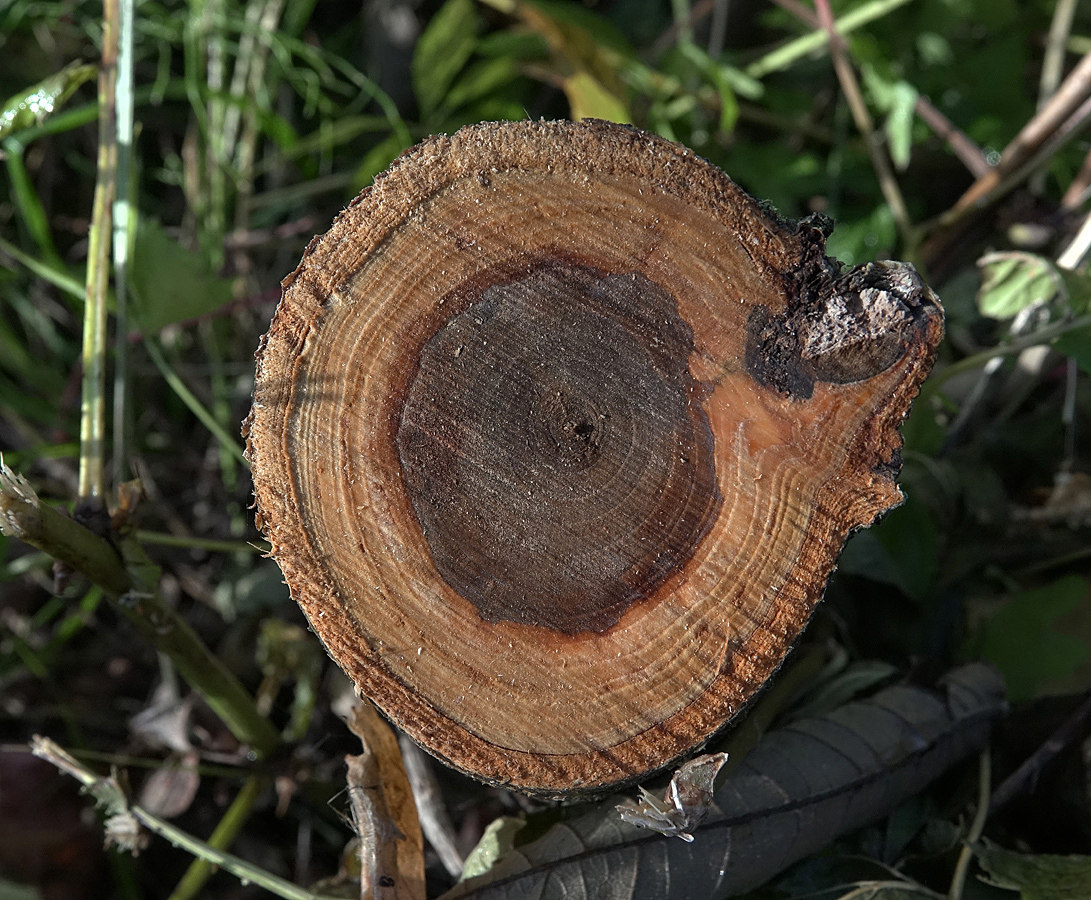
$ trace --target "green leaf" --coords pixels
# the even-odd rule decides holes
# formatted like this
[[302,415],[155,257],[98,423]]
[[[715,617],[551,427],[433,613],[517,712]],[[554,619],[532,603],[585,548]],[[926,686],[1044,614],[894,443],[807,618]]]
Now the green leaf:
[[418,41],[412,58],[411,71],[414,90],[423,115],[427,116],[438,108],[455,78],[473,54],[478,24],[477,14],[472,0],[448,0],[430,22]]
[[[0,876],[0,895],[10,900],[42,900],[42,895],[36,886],[8,880],[9,879]],[[5,543],[4,539],[0,538],[0,551],[4,548]]]
[[454,109],[482,98],[514,80],[519,74],[518,67],[513,59],[505,57],[482,60],[472,64],[452,86],[446,97],[445,104],[449,109]]
[[1020,891],[1021,900],[1085,900],[1091,896],[1091,856],[1032,855],[1005,850],[986,841],[974,849],[979,862],[988,875],[988,881],[995,886]]
[[721,112],[719,128],[722,132],[729,133],[733,130],[739,111],[736,93],[752,99],[760,97],[764,90],[762,84],[742,72],[713,59],[703,50],[691,42],[684,42],[680,47],[682,54],[716,89],[720,99]]
[[232,282],[216,275],[206,254],[191,252],[165,233],[161,225],[153,219],[140,219],[131,268],[131,285],[134,301],[134,313],[141,330],[147,333],[157,331],[169,324],[198,317],[227,304],[232,298]]
[[76,61],[48,78],[8,99],[0,112],[0,140],[20,130],[41,123],[60,108],[82,84],[96,76],[98,70],[96,66]]
[[586,71],[580,71],[564,79],[564,89],[569,101],[572,120],[595,118],[621,123],[629,123],[631,119],[626,103],[601,84],[596,78]]
[[949,40],[940,34],[930,31],[925,31],[917,35],[915,43],[917,52],[925,66],[931,66],[944,67],[949,66],[953,62],[954,56]]
[[850,664],[847,668],[827,680],[822,680],[783,718],[784,722],[795,721],[803,717],[827,715],[835,709],[874,689],[897,674],[897,669],[891,664],[881,660],[862,660]]
[[1083,271],[1072,271],[1060,269],[1057,271],[1064,284],[1070,308],[1074,313],[1079,314],[1091,311],[1091,275]]
[[898,170],[905,170],[910,162],[910,154],[912,143],[912,133],[915,120],[915,108],[918,95],[916,89],[903,80],[894,85],[892,104],[885,123],[885,130],[888,138],[891,157]]
[[516,7],[522,23],[546,40],[552,57],[549,69],[561,81],[569,100],[573,118],[592,116],[624,123],[631,121],[627,103],[625,86],[619,71],[633,56],[622,35],[602,18],[574,3],[556,3],[545,0],[525,0]]
[[516,835],[526,823],[525,819],[503,816],[492,821],[486,829],[478,843],[466,858],[460,881],[464,881],[487,873],[501,856],[513,850]]
[[834,232],[827,242],[827,253],[845,264],[853,265],[885,256],[892,248],[897,238],[896,226],[888,205],[884,203],[874,209],[872,213],[862,219],[838,224]]
[[1074,359],[1079,367],[1087,374],[1091,374],[1091,326],[1086,326],[1068,332],[1057,338],[1053,343],[1053,347],[1058,351]]
[[865,577],[873,581],[894,586],[909,595],[909,589],[897,564],[872,530],[863,530],[852,536],[850,540],[846,543],[838,560],[838,571],[850,575]]
[[378,174],[384,171],[407,147],[405,140],[398,133],[392,133],[368,152],[354,173],[351,183],[353,192],[355,193],[370,185]]
[[882,77],[874,67],[869,65],[863,68],[864,79],[871,99],[876,106],[887,115],[884,126],[892,159],[899,170],[903,170],[908,166],[912,142],[912,133],[915,120],[915,108],[918,92],[911,84],[903,80],[895,81]]
[[1087,582],[1078,576],[1068,576],[1042,588],[1017,594],[986,621],[976,634],[973,644],[978,656],[994,664],[1005,675],[1011,700],[1016,702],[1034,697],[1044,682],[1067,676],[1076,670],[1088,655],[1088,647],[1083,641],[1054,627],[1056,620],[1074,611],[1087,597]]
[[526,5],[534,8],[547,16],[566,33],[570,41],[576,34],[580,36],[579,43],[583,45],[577,49],[585,53],[600,55],[606,52],[620,55],[627,58],[633,56],[633,51],[621,31],[605,18],[580,4],[555,0],[526,0]]
[[1011,318],[1032,304],[1051,300],[1058,292],[1060,278],[1051,262],[1033,253],[1014,253],[990,254],[981,258],[978,263],[982,271],[982,281],[978,296],[978,308],[983,315],[999,319]]
[[515,60],[524,60],[541,59],[548,56],[549,46],[540,34],[523,31],[501,31],[482,37],[476,45],[476,53],[482,57],[497,58],[506,57]]
[[907,595],[919,600],[925,600],[932,591],[938,572],[938,554],[939,540],[935,523],[927,505],[915,495],[911,495],[903,505],[892,512],[877,526],[871,530],[891,561],[897,574],[897,583]]

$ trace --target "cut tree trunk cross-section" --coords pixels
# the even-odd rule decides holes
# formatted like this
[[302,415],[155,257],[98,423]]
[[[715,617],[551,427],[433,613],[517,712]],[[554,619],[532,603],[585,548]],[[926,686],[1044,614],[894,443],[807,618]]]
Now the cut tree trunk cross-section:
[[602,122],[485,124],[429,140],[403,156],[343,213],[284,284],[284,296],[261,348],[248,440],[260,521],[293,593],[330,652],[366,694],[423,746],[460,769],[491,781],[547,794],[594,788],[640,777],[696,748],[740,710],[781,663],[817,603],[845,538],[898,503],[899,426],[931,365],[943,328],[941,306],[910,265],[883,262],[842,271],[824,252],[824,222],[782,220],[689,150],[631,128]]

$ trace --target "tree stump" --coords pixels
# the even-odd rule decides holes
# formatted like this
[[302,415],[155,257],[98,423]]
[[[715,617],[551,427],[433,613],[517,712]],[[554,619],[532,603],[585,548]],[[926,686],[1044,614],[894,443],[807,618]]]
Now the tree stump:
[[639,130],[600,122],[483,124],[427,141],[405,154],[308,247],[260,347],[248,440],[260,522],[292,591],[333,658],[389,717],[433,754],[481,779],[539,793],[585,790],[635,779],[693,750],[738,713],[778,667],[810,617],[847,536],[899,503],[899,426],[931,365],[943,328],[940,304],[910,265],[882,262],[847,271],[824,255],[824,221],[784,221],[692,152]]

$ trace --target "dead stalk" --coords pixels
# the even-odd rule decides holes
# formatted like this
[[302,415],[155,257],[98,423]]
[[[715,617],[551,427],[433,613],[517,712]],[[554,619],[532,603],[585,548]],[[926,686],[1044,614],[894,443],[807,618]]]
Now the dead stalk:
[[914,230],[904,198],[897,183],[891,164],[883,148],[861,90],[854,70],[846,52],[843,41],[839,38],[829,0],[816,0],[816,7],[821,24],[830,36],[831,56],[837,76],[850,107],[857,128],[865,138],[873,166],[882,191],[905,245],[911,252],[914,241]]

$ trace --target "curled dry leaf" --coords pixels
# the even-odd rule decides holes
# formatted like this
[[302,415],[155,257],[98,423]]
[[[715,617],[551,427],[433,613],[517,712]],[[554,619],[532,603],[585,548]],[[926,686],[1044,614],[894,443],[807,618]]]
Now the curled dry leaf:
[[175,756],[161,767],[152,772],[142,786],[139,798],[139,805],[154,815],[168,819],[179,816],[188,810],[194,799],[200,785],[200,776],[196,766],[199,760],[197,752],[191,751],[181,757]]
[[701,756],[684,764],[674,775],[662,801],[641,787],[639,800],[629,801],[617,807],[621,819],[628,823],[642,826],[669,836],[676,836],[687,842],[693,842],[692,832],[707,818],[713,798],[713,787],[716,776],[729,757],[725,752]]
[[363,754],[346,757],[348,792],[360,843],[361,875],[361,896],[378,900],[421,900],[425,899],[423,839],[411,790],[395,733],[382,719],[370,702],[365,699],[358,704],[348,722],[350,729],[362,740]]
[[132,735],[147,746],[156,749],[166,749],[176,753],[187,754],[194,749],[190,736],[194,701],[192,697],[180,699],[175,688],[165,682],[157,687],[150,704],[131,718],[129,725]]

